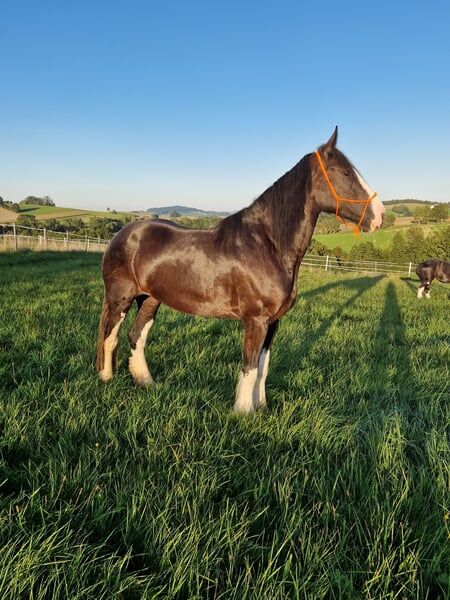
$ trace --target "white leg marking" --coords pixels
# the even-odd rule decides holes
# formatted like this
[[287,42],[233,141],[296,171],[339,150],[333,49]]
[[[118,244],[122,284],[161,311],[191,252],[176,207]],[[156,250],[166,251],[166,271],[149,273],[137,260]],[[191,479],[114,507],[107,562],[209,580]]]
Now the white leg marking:
[[429,290],[425,293],[425,297],[428,299],[430,299],[430,292]]
[[99,373],[99,377],[101,381],[106,382],[111,380],[113,376],[112,361],[113,353],[117,345],[118,341],[118,335],[120,327],[127,313],[121,313],[119,321],[116,324],[111,331],[110,335],[104,340],[104,365],[103,369]]
[[155,320],[152,319],[146,323],[142,329],[136,344],[136,348],[131,350],[131,355],[129,359],[129,369],[137,385],[146,386],[152,385],[154,382],[150,372],[146,361],[144,352],[147,336]]
[[422,298],[424,289],[424,286],[423,286],[419,287],[419,288],[417,292],[417,296],[418,298]]
[[258,369],[258,375],[256,387],[259,394],[258,408],[266,408],[266,402],[265,383],[267,376],[269,368],[270,354],[270,350],[263,349],[259,358]]
[[236,393],[236,397],[234,407],[234,411],[238,413],[247,414],[254,412],[258,405],[258,398],[259,394],[256,384],[258,373],[258,369],[254,368],[245,373],[241,371],[239,376]]

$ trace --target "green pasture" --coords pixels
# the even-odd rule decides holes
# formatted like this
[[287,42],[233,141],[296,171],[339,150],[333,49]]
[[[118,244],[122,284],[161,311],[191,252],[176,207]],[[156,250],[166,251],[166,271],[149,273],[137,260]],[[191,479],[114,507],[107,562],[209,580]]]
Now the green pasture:
[[[369,241],[373,243],[376,248],[382,249],[388,247],[391,243],[395,235],[400,231],[405,231],[405,227],[395,227],[387,229],[382,229],[369,233],[361,233],[357,238],[354,234],[353,231],[349,230],[331,234],[315,234],[313,238],[326,246],[331,250],[337,246],[341,247],[344,251],[348,251],[356,244]],[[421,225],[420,226],[426,235],[437,228],[441,228],[449,225],[445,223]]]
[[101,298],[100,255],[78,253],[0,253],[0,547],[0,598],[7,600],[256,599],[441,599],[450,598],[449,501],[449,288],[433,282],[430,300],[416,298],[417,282],[396,278],[300,271],[298,301],[283,321],[275,339],[267,387],[269,410],[251,417],[235,416],[231,411],[241,352],[240,323],[190,317],[163,307],[152,330],[147,355],[157,386],[149,391],[136,388],[127,371],[126,319],[121,336],[119,372],[109,385],[98,382],[93,365]]

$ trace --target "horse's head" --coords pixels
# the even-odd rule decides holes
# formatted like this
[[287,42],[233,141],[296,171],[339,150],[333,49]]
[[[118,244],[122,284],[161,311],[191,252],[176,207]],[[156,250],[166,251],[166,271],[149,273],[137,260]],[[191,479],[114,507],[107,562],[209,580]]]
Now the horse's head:
[[345,155],[336,148],[337,138],[337,127],[326,144],[322,145],[312,157],[315,186],[316,192],[315,197],[318,205],[321,210],[328,213],[334,213],[342,219],[348,220],[360,226],[363,231],[373,231],[381,226],[385,209],[377,194],[371,189],[357,170],[345,156]]

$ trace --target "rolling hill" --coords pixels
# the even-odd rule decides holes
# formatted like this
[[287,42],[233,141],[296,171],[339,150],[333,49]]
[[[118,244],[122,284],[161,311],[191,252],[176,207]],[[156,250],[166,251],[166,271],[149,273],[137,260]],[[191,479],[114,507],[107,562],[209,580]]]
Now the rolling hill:
[[154,213],[160,216],[165,216],[170,215],[170,213],[174,211],[178,212],[182,216],[206,216],[225,217],[231,213],[224,211],[208,211],[196,208],[177,205],[172,205],[174,206],[158,207],[149,208],[145,211],[148,213]]

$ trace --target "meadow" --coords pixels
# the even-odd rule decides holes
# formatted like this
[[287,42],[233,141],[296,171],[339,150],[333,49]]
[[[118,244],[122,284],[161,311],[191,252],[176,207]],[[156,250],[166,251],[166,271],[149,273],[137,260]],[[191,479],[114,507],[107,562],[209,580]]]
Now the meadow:
[[235,416],[231,411],[241,352],[241,331],[239,323],[192,317],[161,308],[146,351],[157,386],[149,390],[137,389],[127,371],[126,319],[121,335],[119,372],[109,385],[99,383],[93,366],[98,318],[102,297],[99,254],[67,253],[0,254],[1,299],[0,304],[0,599],[125,599],[425,599],[450,598],[449,561],[449,288],[433,282],[430,300],[416,300],[417,282],[404,279],[300,270],[298,302],[282,322],[275,340],[267,385],[269,410],[252,417]]
[[[354,234],[351,230],[336,232],[338,233],[320,234],[315,234],[313,238],[331,249],[330,250],[338,246],[345,251],[350,251],[353,246],[370,241],[376,248],[383,249],[387,248],[392,242],[394,237],[398,232],[405,231],[406,226],[411,224],[408,224],[375,231],[371,232],[369,236],[363,234],[357,237]],[[448,222],[444,223],[437,223],[424,225],[420,225],[420,229],[427,235],[432,232],[443,229],[448,226]]]

